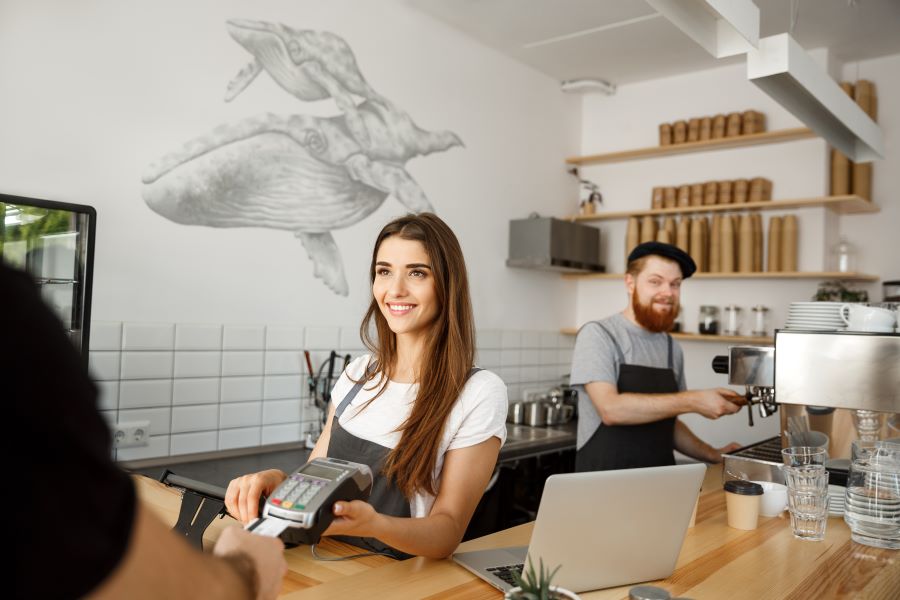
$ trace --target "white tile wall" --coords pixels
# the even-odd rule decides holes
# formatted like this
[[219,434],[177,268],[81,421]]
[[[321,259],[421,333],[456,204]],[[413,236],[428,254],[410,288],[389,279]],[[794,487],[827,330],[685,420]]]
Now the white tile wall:
[[164,406],[170,406],[172,398],[172,380],[152,380],[126,381],[122,380],[120,384],[119,405],[120,410],[130,408],[142,408]]
[[257,352],[251,351],[227,351],[223,353],[222,366],[222,376],[242,376],[259,375],[263,373],[264,355],[262,351]]
[[183,434],[171,435],[170,446],[170,455],[188,454],[212,451],[216,449],[217,441],[217,431],[210,431],[208,432],[189,433]]
[[257,446],[260,445],[261,437],[261,427],[251,427],[249,428],[227,429],[219,431],[218,436],[218,450]]
[[214,430],[218,428],[218,411],[219,405],[214,404],[212,405],[178,406],[173,408],[172,413],[172,433],[180,433],[198,431]]
[[174,324],[159,324],[125,323],[123,328],[122,345],[122,350],[170,350],[174,348]]
[[223,329],[222,325],[204,324],[177,324],[175,331],[175,350],[218,350],[222,348],[222,337]]
[[121,410],[118,413],[118,423],[130,422],[144,420],[150,420],[150,436],[169,434],[170,430],[171,409],[167,407],[163,408]]
[[221,374],[222,353],[218,351],[187,351],[183,352],[176,352],[174,363],[174,376],[177,378],[200,377],[217,377]]
[[[284,325],[152,324],[94,322],[90,362],[93,375],[100,389],[100,406],[106,418],[115,421],[150,419],[152,435],[149,446],[116,451],[118,461],[303,440],[307,426],[319,417],[309,404],[303,348],[310,350],[317,370],[332,348],[356,357],[363,353],[357,326],[335,327]],[[546,389],[559,383],[561,375],[569,372],[574,338],[551,331],[479,330],[477,363],[504,378],[511,401],[519,401],[524,390]],[[335,370],[337,375],[343,362],[340,358]]]
[[267,425],[281,423],[299,422],[301,417],[300,410],[301,402],[298,398],[291,400],[283,400],[267,401],[263,403],[263,413],[262,424]]
[[224,332],[223,349],[228,350],[264,350],[265,328],[262,326],[246,325],[224,325]]
[[220,405],[220,411],[219,428],[233,428],[253,426],[261,424],[261,402],[253,402],[249,403],[233,403]]
[[120,377],[120,352],[116,351],[96,351],[91,350],[89,353],[89,370],[93,378],[98,381],[118,381]]
[[337,349],[340,343],[340,329],[337,327],[307,327],[305,334],[305,349],[312,350],[328,350]]
[[271,325],[266,327],[266,350],[299,350],[303,348],[304,338],[304,328],[293,326],[273,326]]
[[220,386],[220,378],[201,378],[199,379],[174,379],[173,404],[178,405],[205,404],[214,404],[219,402]]
[[173,366],[173,352],[148,352],[122,351],[121,379],[150,379],[171,378]]
[[259,376],[253,377],[223,377],[221,380],[221,403],[233,402],[252,401],[261,400],[263,396],[263,377]]
[[121,350],[122,326],[122,322],[117,322],[92,321],[91,326],[89,344],[91,351],[117,350]]

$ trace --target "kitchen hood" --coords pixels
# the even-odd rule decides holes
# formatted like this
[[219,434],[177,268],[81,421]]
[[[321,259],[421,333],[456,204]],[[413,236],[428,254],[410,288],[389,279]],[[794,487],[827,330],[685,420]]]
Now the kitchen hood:
[[506,264],[510,267],[569,272],[602,272],[606,269],[600,264],[600,229],[591,226],[533,214],[529,218],[510,221],[509,236],[509,252]]

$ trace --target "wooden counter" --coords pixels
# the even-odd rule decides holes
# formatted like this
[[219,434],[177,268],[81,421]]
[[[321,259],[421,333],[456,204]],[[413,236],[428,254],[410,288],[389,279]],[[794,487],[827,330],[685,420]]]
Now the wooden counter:
[[[760,519],[760,527],[748,533],[727,527],[724,494],[721,490],[721,467],[709,468],[699,503],[696,526],[688,532],[673,576],[655,583],[673,594],[698,600],[717,599],[895,598],[900,597],[900,552],[873,548],[851,542],[849,529],[841,518],[829,518],[824,542],[804,542],[793,538],[787,516]],[[306,545],[286,551],[289,569],[280,598],[294,600],[348,598],[427,598],[431,600],[500,599],[501,593],[451,561],[417,558],[400,562],[381,556],[340,562],[315,561]],[[176,491],[148,478],[136,477],[138,493],[144,503],[171,525],[176,521],[180,498]],[[528,544],[532,524],[526,524],[461,544],[460,551]],[[631,585],[579,594],[584,599],[623,599]],[[321,555],[354,553],[353,547],[327,539],[319,546]],[[222,527],[234,522],[228,518],[215,521],[207,532],[207,542],[215,541]]]

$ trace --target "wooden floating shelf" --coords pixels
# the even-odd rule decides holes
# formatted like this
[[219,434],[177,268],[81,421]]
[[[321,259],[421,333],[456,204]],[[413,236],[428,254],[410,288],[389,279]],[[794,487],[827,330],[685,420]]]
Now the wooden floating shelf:
[[812,130],[805,128],[790,129],[708,140],[609,153],[567,158],[566,163],[576,165],[611,163],[707,151],[786,142],[816,137]]
[[873,213],[880,211],[880,207],[860,196],[853,195],[832,196],[732,204],[723,204],[629,211],[622,211],[602,213],[591,215],[580,215],[568,217],[569,221],[590,221],[626,219],[632,217],[655,216],[666,216],[695,213],[719,212],[751,210],[777,210],[797,208],[825,207],[839,214],[850,214]]
[[[873,282],[879,280],[879,276],[859,273],[833,272],[783,272],[719,273],[699,272],[692,275],[693,279],[812,279]],[[565,279],[571,279],[580,280],[585,279],[612,280],[625,278],[623,273],[566,273],[561,276]]]
[[[724,343],[745,344],[770,345],[774,343],[774,338],[765,336],[735,336],[713,335],[707,335],[696,333],[691,333],[673,332],[671,334],[673,338],[678,340],[693,341],[716,342]],[[563,328],[560,332],[564,335],[576,335],[579,329],[575,328]]]

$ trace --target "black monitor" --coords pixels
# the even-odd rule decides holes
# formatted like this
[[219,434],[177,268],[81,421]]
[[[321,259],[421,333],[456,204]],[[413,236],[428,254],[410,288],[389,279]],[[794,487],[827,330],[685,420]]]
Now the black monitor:
[[42,296],[60,320],[87,367],[88,360],[93,266],[96,220],[96,210],[91,206],[0,194],[0,260],[11,266],[29,272],[40,288]]

